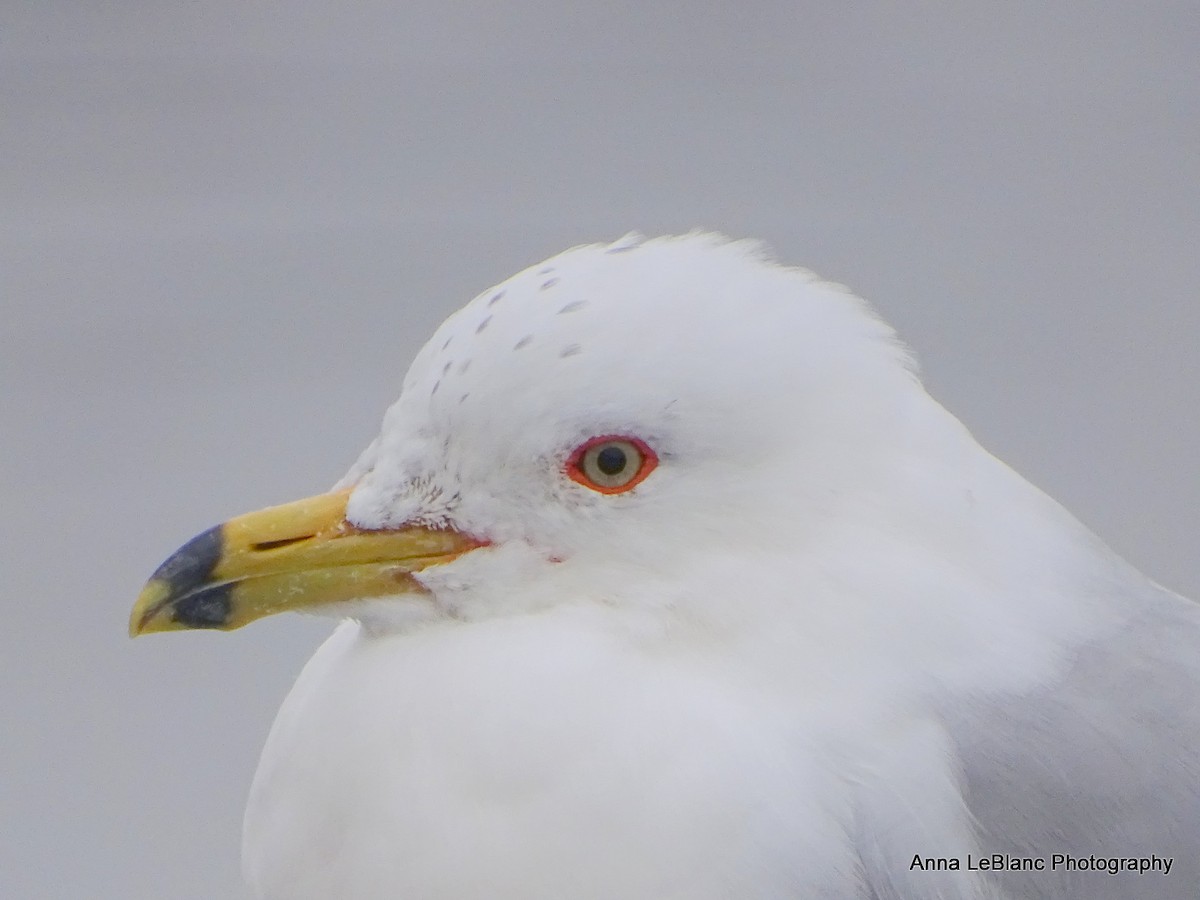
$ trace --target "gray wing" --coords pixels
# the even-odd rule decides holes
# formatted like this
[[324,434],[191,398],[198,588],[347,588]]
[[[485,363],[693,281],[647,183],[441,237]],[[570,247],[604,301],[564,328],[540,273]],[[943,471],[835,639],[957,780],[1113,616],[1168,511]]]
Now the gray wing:
[[945,723],[958,749],[966,805],[976,822],[981,851],[1019,857],[1049,857],[1057,852],[1079,858],[1172,860],[1169,875],[1160,868],[1143,874],[1084,871],[1001,871],[987,876],[1003,897],[1165,900],[1200,899],[1200,606],[1148,583],[1120,604],[1129,611],[1123,630],[1111,638],[1081,646],[1064,679],[1038,694],[962,704],[945,715]]

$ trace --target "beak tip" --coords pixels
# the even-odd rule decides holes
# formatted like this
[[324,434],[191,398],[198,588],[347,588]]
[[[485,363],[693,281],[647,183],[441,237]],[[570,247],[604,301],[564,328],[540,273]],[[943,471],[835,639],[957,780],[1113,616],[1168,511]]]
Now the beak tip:
[[128,633],[130,638],[135,638],[143,634],[157,630],[153,625],[171,594],[170,586],[164,581],[152,578],[141,591],[131,611],[128,623]]

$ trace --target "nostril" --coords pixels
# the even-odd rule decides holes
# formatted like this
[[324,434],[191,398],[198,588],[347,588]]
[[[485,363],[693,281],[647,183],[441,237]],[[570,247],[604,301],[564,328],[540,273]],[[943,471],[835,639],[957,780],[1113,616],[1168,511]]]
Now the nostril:
[[258,542],[251,545],[253,550],[258,551],[263,551],[276,549],[309,540],[316,535],[311,534],[294,537],[281,539],[277,540]]

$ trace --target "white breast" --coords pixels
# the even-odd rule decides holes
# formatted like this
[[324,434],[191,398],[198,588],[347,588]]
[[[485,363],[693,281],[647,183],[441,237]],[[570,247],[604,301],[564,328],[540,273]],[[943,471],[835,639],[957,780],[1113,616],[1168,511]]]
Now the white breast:
[[855,868],[841,820],[847,812],[828,799],[830,780],[799,741],[785,707],[756,692],[736,690],[682,662],[642,659],[579,609],[563,608],[549,614],[465,625],[456,622],[408,635],[373,637],[354,625],[344,625],[311,661],[281,711],[263,754],[246,814],[244,856],[247,876],[258,897],[275,900],[395,898],[689,898],[854,895]]

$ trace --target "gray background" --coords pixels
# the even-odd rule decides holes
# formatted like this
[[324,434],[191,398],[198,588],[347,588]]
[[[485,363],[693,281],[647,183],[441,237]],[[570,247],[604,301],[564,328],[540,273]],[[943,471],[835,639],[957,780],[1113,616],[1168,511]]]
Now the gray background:
[[1200,482],[1196,477],[1200,260],[1200,16],[1194,3],[889,5],[818,3],[369,3],[329,10],[322,2],[74,3],[9,1],[0,14],[0,391],[2,611],[0,634],[0,895],[5,897],[206,898],[237,896],[240,812],[258,752],[278,702],[329,623],[285,616],[236,633],[125,638],[125,616],[145,576],[187,536],[231,514],[326,489],[373,434],[412,354],[441,318],[491,283],[572,243],[704,226],[767,239],[785,260],[804,264],[870,298],[920,353],[930,387],[992,449],[1057,497],[1150,575],[1181,592],[1200,595]]

